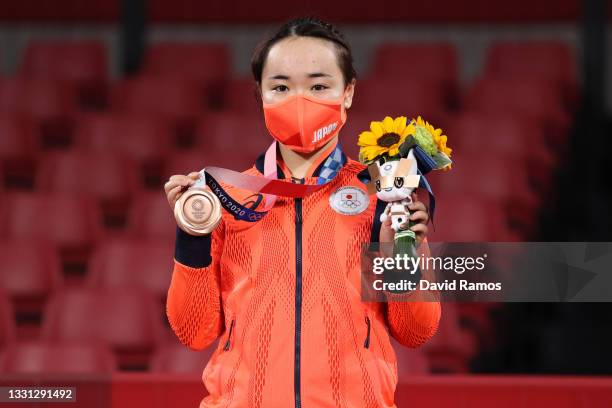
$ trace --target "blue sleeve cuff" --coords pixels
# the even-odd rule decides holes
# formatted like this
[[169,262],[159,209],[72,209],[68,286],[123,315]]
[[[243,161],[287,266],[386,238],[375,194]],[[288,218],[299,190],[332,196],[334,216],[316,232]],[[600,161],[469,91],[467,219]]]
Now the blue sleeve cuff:
[[176,229],[176,237],[174,258],[182,264],[194,268],[201,268],[209,266],[212,262],[211,249],[211,243],[212,241],[211,234],[200,236],[194,236],[186,233],[177,226]]

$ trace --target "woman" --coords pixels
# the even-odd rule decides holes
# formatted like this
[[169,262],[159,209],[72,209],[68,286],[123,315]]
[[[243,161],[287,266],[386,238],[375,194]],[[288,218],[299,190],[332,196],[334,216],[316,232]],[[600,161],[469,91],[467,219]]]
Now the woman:
[[[334,406],[357,407],[394,407],[394,393],[397,381],[397,366],[389,335],[407,347],[417,347],[436,333],[440,315],[439,302],[402,301],[401,296],[421,296],[418,292],[391,295],[399,298],[386,303],[362,302],[360,295],[360,245],[373,241],[392,242],[394,234],[389,221],[382,225],[378,221],[385,204],[366,194],[357,176],[365,167],[343,155],[338,145],[338,135],[351,105],[356,81],[350,48],[342,35],[329,24],[312,18],[301,18],[289,22],[257,49],[252,60],[252,70],[263,104],[267,128],[278,144],[277,177],[298,183],[315,184],[326,174],[328,183],[317,191],[302,198],[278,198],[271,210],[257,223],[238,221],[226,212],[212,236],[194,237],[177,228],[173,273],[167,301],[167,315],[172,328],[182,343],[195,350],[202,350],[220,336],[219,344],[203,372],[203,380],[210,394],[202,400],[201,407],[311,407]],[[171,208],[181,194],[198,177],[195,172],[188,175],[173,175],[164,186]],[[426,235],[428,216],[424,205],[415,198],[411,208],[417,241],[422,242]],[[245,173],[251,175],[264,175],[264,154]],[[343,212],[340,203],[343,199],[351,208]],[[328,166],[334,156],[341,166]],[[242,197],[243,202],[258,203],[251,197]]]

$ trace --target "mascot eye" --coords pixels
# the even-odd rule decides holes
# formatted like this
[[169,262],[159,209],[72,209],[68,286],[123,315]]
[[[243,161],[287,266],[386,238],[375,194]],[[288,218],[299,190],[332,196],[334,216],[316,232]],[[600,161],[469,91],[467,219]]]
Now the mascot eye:
[[404,182],[404,178],[402,177],[396,177],[394,181],[394,186],[397,188],[401,188],[403,186]]
[[375,185],[377,191],[380,192],[381,190],[381,185],[380,180],[376,180]]

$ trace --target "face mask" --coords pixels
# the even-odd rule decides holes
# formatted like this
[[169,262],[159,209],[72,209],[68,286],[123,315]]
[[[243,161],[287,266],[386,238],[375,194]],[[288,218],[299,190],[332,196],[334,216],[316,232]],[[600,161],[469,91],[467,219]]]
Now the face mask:
[[299,95],[294,95],[280,102],[272,104],[263,103],[263,107],[266,126],[271,135],[279,142],[298,152],[307,153],[312,152],[326,143],[337,134],[346,121],[346,111],[342,110],[343,97],[337,100],[328,100]]

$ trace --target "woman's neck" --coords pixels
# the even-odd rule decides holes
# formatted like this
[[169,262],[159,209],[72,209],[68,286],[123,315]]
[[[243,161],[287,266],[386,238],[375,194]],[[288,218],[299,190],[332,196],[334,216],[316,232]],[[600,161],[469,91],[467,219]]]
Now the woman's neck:
[[292,177],[300,179],[305,178],[312,164],[323,154],[327,151],[330,146],[337,143],[337,135],[331,139],[324,145],[312,153],[299,153],[292,150],[288,147],[280,143],[279,146],[280,153],[286,166],[290,171]]

